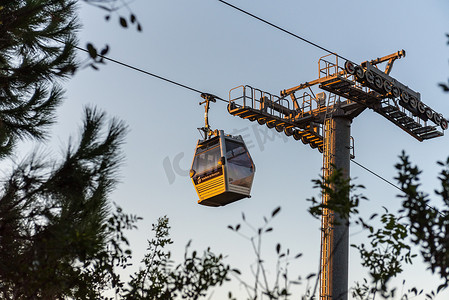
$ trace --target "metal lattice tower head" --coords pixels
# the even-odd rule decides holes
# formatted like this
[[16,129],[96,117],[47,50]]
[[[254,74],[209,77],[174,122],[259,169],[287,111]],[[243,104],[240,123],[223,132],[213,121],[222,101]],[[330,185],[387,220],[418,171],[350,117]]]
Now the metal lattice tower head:
[[[356,64],[350,61],[340,62],[338,55],[332,54],[321,57],[318,63],[319,75],[316,79],[282,91],[279,96],[245,85],[230,90],[228,110],[231,114],[282,132],[323,153],[323,161],[324,179],[332,173],[332,165],[343,170],[349,180],[349,166],[352,150],[350,131],[351,121],[367,109],[373,110],[419,141],[441,137],[448,128],[448,120],[421,101],[421,95],[396,79],[390,76],[393,64],[396,60],[405,56],[405,51],[401,50],[390,55]],[[347,300],[348,276],[347,272],[349,243],[347,226],[333,226],[333,220],[339,217],[326,210],[322,220],[321,287],[320,291],[322,300]],[[377,67],[380,63],[387,63],[384,72]],[[317,86],[321,92],[313,92]],[[325,196],[322,201],[327,201]]]

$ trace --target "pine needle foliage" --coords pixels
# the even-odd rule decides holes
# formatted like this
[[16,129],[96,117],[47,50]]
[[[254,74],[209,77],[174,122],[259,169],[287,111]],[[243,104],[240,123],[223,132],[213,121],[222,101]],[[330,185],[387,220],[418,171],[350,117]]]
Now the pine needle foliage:
[[72,74],[76,68],[74,48],[76,40],[75,35],[78,25],[75,14],[75,1],[69,0],[1,0],[0,5],[0,155],[4,156],[10,153],[16,141],[26,138],[42,139],[46,137],[48,128],[55,120],[55,108],[61,103],[63,92],[59,82]]
[[120,147],[127,129],[122,122],[112,120],[105,131],[105,115],[94,109],[87,108],[85,112],[85,119],[80,140],[76,145],[71,145],[67,151],[63,160],[57,163],[49,162],[35,153],[13,170],[1,188],[0,203],[0,299],[65,299],[69,297],[73,299],[100,299],[102,291],[108,286],[119,288],[120,279],[113,269],[117,266],[126,266],[130,251],[123,249],[123,245],[128,243],[122,230],[135,227],[134,223],[140,218],[124,215],[119,209],[116,214],[111,214],[107,196],[117,181],[117,169],[122,158]]

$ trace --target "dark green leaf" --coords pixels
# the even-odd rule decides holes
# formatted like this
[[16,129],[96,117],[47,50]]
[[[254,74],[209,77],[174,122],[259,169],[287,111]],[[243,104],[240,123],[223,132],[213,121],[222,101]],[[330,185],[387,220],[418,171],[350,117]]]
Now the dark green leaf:
[[312,273],[310,274],[305,278],[308,280],[316,276],[316,274]]
[[90,43],[87,44],[87,49],[89,54],[91,58],[95,59],[97,56],[97,51],[95,47]]
[[274,211],[273,209],[272,216],[273,217],[277,214],[278,214],[281,209],[281,207],[277,207]]
[[126,19],[122,17],[120,17],[119,20],[120,25],[125,28],[129,27],[128,26]]
[[109,46],[107,45],[106,44],[105,48],[102,49],[100,53],[102,56],[107,54],[109,50]]
[[448,92],[449,90],[449,86],[443,83],[439,83],[438,86],[439,86],[444,90],[442,91]]
[[241,273],[239,269],[232,269],[233,272],[239,274],[237,275],[241,275]]

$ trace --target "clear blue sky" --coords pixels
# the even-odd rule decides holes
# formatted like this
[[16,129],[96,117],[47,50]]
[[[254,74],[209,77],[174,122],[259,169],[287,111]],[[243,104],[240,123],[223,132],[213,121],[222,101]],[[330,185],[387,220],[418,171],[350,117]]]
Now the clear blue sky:
[[[169,215],[172,228],[174,258],[180,258],[189,239],[193,239],[193,248],[201,250],[211,245],[213,251],[228,255],[227,261],[247,274],[249,262],[255,259],[247,242],[228,229],[226,225],[240,223],[242,211],[255,226],[278,205],[283,209],[273,223],[275,230],[266,237],[264,254],[270,264],[276,243],[280,242],[294,253],[303,252],[303,258],[292,264],[291,278],[317,271],[320,245],[320,222],[309,216],[307,198],[318,195],[311,181],[319,176],[323,159],[318,151],[268,129],[229,115],[223,103],[212,104],[210,116],[211,126],[232,133],[240,130],[249,145],[257,170],[251,198],[222,208],[210,208],[196,205],[197,196],[187,174],[196,142],[200,136],[196,128],[203,125],[203,108],[197,104],[201,99],[198,94],[109,62],[98,71],[86,69],[67,82],[67,99],[59,111],[59,121],[50,144],[57,149],[65,147],[69,133],[77,133],[83,106],[93,104],[126,121],[130,130],[124,150],[126,157],[121,174],[121,182],[111,198],[127,211],[144,217],[137,230],[129,234],[136,262],[143,256],[152,223],[160,216]],[[248,84],[276,94],[281,90],[318,78],[318,59],[326,53],[234,10],[217,1],[205,0],[170,0],[158,1],[136,0],[130,6],[144,27],[142,34],[133,29],[123,30],[116,19],[105,23],[103,11],[82,5],[80,18],[84,25],[80,35],[81,47],[89,40],[100,47],[107,43],[111,48],[109,55],[113,58],[195,88],[227,99],[229,90],[241,84]],[[259,0],[255,1],[232,1],[232,3],[358,63],[405,49],[408,55],[395,63],[391,75],[421,93],[423,102],[449,117],[449,94],[444,94],[437,84],[449,78],[449,49],[445,35],[449,30],[449,4],[446,0],[418,1],[385,1],[330,1]],[[423,186],[429,192],[436,188],[436,161],[445,159],[449,153],[447,136],[420,143],[379,115],[367,110],[352,122],[356,160],[391,181],[395,175],[394,165],[403,149],[426,171],[422,174]],[[397,190],[352,163],[350,176],[367,187],[364,193],[370,200],[361,204],[360,210],[364,216],[383,211],[382,205],[394,212],[398,207]],[[405,271],[406,288],[415,285],[436,288],[436,280],[418,261]],[[360,267],[358,254],[351,249],[350,264],[350,284],[366,275]],[[355,227],[351,229],[351,243],[364,242],[364,233]],[[228,287],[243,298],[243,289],[235,285]],[[436,299],[448,299],[448,292]],[[274,263],[266,267],[274,272]],[[215,299],[223,298],[217,290]]]

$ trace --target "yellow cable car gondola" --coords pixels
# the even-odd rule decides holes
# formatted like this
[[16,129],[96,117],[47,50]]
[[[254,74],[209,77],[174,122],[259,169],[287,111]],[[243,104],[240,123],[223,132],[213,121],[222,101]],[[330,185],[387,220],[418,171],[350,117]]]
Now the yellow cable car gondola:
[[235,136],[227,135],[221,130],[212,131],[209,126],[208,119],[209,101],[215,102],[214,96],[209,94],[200,95],[206,100],[200,104],[206,104],[205,122],[206,126],[200,129],[204,132],[204,139],[198,141],[190,173],[191,178],[199,197],[198,204],[217,207],[225,205],[250,196],[251,189],[255,171],[255,167],[247,148],[241,136]]

